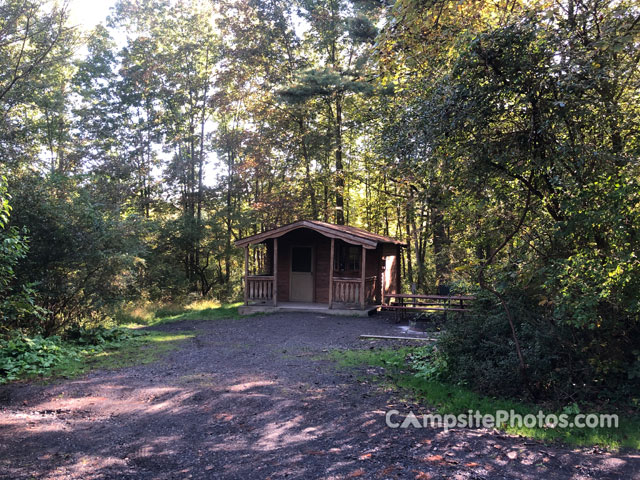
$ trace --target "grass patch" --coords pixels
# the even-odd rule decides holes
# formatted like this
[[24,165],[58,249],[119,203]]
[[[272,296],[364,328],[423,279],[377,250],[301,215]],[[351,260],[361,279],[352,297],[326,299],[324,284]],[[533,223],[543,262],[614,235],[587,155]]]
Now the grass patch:
[[167,333],[154,331],[144,331],[144,327],[185,320],[210,320],[239,318],[238,307],[242,303],[222,304],[209,300],[199,300],[184,304],[167,304],[150,303],[129,305],[115,313],[109,326],[75,326],[62,332],[60,336],[42,337],[15,332],[5,337],[0,337],[0,384],[18,380],[57,377],[75,377],[93,369],[110,369],[152,362],[167,351],[177,347],[180,341],[195,336],[194,332]]
[[407,347],[403,348],[395,349],[365,350],[332,350],[326,355],[343,368],[363,366],[368,366],[389,367],[394,369],[398,369],[404,366],[406,355],[410,353],[411,349]]
[[115,369],[137,364],[145,364],[156,360],[168,351],[176,348],[181,341],[195,336],[195,332],[175,332],[169,333],[122,327],[112,328],[99,327],[92,329],[77,328],[66,332],[64,337],[56,336],[44,338],[37,336],[32,337],[16,332],[9,338],[0,339],[0,384],[29,379],[47,379],[59,377],[72,378],[94,369]]
[[115,314],[115,319],[118,324],[131,326],[140,325],[149,326],[185,320],[202,320],[231,319],[239,318],[238,308],[242,303],[221,304],[211,300],[200,300],[185,304],[162,304],[149,302],[142,304],[128,305]]
[[107,347],[101,351],[88,351],[79,358],[72,358],[63,362],[51,371],[51,376],[56,377],[73,378],[96,369],[116,369],[134,365],[148,364],[159,359],[168,352],[178,347],[180,342],[195,336],[196,332],[168,332],[148,331],[141,335],[133,337],[111,348]]
[[[469,410],[478,411],[483,415],[488,414],[495,415],[497,410],[511,410],[520,415],[537,414],[541,410],[548,414],[577,414],[576,407],[559,411],[550,411],[540,406],[512,400],[483,396],[461,386],[420,378],[407,361],[407,357],[419,347],[406,347],[397,349],[355,350],[336,350],[329,352],[328,357],[344,368],[350,368],[362,366],[376,366],[385,368],[386,378],[377,377],[374,381],[395,389],[411,393],[417,399],[435,408],[438,414],[467,414]],[[640,417],[620,415],[618,428],[543,428],[504,424],[498,428],[508,434],[519,435],[548,443],[557,442],[580,446],[589,446],[596,445],[615,450],[624,447],[640,449]],[[413,412],[417,415],[424,412]]]

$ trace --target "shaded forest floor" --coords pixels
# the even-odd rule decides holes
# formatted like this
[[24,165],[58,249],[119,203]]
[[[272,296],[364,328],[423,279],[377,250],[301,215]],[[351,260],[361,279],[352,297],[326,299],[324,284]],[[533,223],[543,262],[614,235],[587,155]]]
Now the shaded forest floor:
[[167,333],[192,331],[196,334],[154,363],[109,371],[95,371],[79,379],[42,384],[24,383],[0,386],[0,478],[90,479],[95,478],[265,478],[414,478],[418,479],[541,478],[640,478],[640,455],[636,452],[612,454],[595,450],[545,445],[483,429],[457,429],[444,432],[440,429],[392,429],[385,426],[385,412],[390,409],[425,413],[424,406],[409,404],[396,392],[379,387],[365,379],[376,371],[338,368],[326,353],[334,349],[367,348],[384,343],[360,341],[359,334],[399,334],[396,325],[384,317],[362,318],[338,318],[321,315],[290,314],[211,321],[187,320],[150,327]]

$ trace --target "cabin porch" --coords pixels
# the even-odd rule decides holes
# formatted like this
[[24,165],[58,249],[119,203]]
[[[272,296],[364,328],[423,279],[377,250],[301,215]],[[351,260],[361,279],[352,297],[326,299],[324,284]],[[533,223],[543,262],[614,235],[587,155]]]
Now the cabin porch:
[[382,304],[386,293],[395,293],[399,285],[399,272],[398,263],[400,242],[351,227],[339,226],[313,221],[303,221],[241,240],[235,244],[244,248],[245,269],[244,274],[244,306],[240,309],[242,313],[281,311],[329,311],[333,314],[355,315],[357,311],[362,315],[368,315]]

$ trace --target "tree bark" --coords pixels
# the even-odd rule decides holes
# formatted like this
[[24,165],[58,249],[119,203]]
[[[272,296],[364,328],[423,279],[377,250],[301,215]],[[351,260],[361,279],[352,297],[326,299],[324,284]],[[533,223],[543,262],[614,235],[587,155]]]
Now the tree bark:
[[335,183],[336,189],[336,213],[335,220],[337,225],[345,225],[344,206],[344,175],[343,156],[342,133],[342,97],[339,93],[336,98],[335,131],[335,140],[336,144],[335,148],[335,157],[336,179]]
[[450,265],[448,248],[449,240],[447,233],[446,224],[442,210],[440,206],[434,205],[431,208],[431,221],[434,257],[436,280],[436,285],[444,285],[449,283],[450,279]]

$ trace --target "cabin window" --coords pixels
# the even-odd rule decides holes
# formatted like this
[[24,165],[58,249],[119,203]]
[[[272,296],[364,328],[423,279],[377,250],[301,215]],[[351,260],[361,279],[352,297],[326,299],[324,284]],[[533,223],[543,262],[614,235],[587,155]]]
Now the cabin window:
[[312,272],[312,249],[309,247],[292,247],[292,272]]
[[338,244],[334,253],[334,270],[340,272],[359,272],[361,267],[361,248],[362,247],[342,244]]

